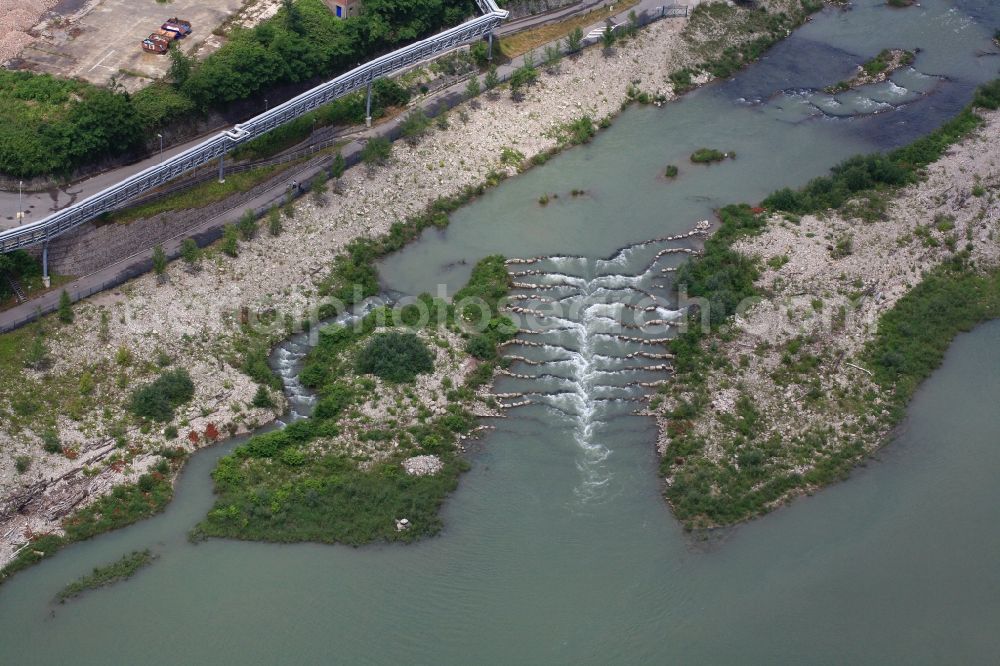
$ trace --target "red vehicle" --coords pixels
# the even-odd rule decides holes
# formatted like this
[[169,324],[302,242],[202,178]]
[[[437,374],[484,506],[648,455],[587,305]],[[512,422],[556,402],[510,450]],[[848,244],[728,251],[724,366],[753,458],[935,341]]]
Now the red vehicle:
[[141,43],[142,49],[147,52],[158,54],[164,54],[168,52],[170,45],[170,40],[157,33],[153,33]]
[[161,25],[161,29],[174,32],[180,37],[184,37],[188,35],[192,32],[192,27],[190,22],[186,20],[174,17],[169,19]]

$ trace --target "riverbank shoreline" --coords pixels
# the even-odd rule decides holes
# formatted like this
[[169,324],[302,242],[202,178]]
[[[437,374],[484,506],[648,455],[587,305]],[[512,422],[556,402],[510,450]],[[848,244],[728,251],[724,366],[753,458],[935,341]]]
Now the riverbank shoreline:
[[[245,314],[279,309],[299,322],[320,306],[319,288],[329,269],[351,239],[384,234],[398,221],[421,213],[440,196],[478,185],[497,173],[516,174],[520,165],[504,159],[506,149],[527,156],[546,155],[565,142],[566,126],[586,115],[595,120],[611,117],[630,101],[634,85],[668,99],[675,95],[670,75],[694,59],[678,22],[665,21],[653,25],[606,53],[593,48],[554,67],[518,102],[494,92],[454,110],[416,145],[398,144],[391,164],[368,172],[362,165],[348,171],[336,184],[337,194],[313,197],[296,205],[293,217],[284,217],[281,236],[268,237],[262,232],[240,243],[236,258],[214,250],[205,254],[199,270],[185,270],[181,262],[172,263],[165,281],[149,274],[76,306],[74,322],[59,325],[52,316],[45,324],[50,367],[10,379],[4,392],[10,406],[12,381],[28,382],[32,390],[55,387],[62,404],[80,403],[72,414],[61,404],[55,407],[46,426],[55,430],[63,453],[41,459],[30,479],[51,483],[13,507],[9,488],[24,484],[13,468],[18,455],[37,456],[44,435],[23,414],[3,436],[13,445],[4,448],[1,481],[8,507],[0,529],[0,565],[8,561],[14,545],[23,543],[25,534],[59,533],[64,509],[83,506],[121,484],[135,481],[159,459],[156,452],[165,445],[193,448],[249,431],[274,419],[281,409],[252,407],[258,384],[244,371],[286,332],[283,326],[258,335],[246,330]],[[154,359],[160,355],[188,368],[195,383],[195,399],[177,413],[173,438],[132,422],[124,409],[131,389],[156,375]],[[16,340],[24,355],[35,334],[29,331]],[[91,375],[89,393],[81,391],[82,372]],[[474,148],[465,143],[468,136],[482,137]],[[740,34],[735,42],[757,38],[755,33]],[[124,439],[130,444],[123,452],[117,444]]]
[[[676,515],[690,528],[709,529],[743,522],[838,480],[889,441],[916,386],[937,364],[952,335],[992,313],[990,278],[1000,263],[995,235],[1000,232],[1000,170],[1000,112],[977,109],[982,121],[919,173],[918,181],[893,191],[877,190],[858,192],[837,209],[801,215],[755,209],[759,230],[737,237],[731,248],[738,260],[755,266],[754,291],[758,294],[716,330],[694,343],[692,367],[682,368],[664,394],[662,408],[656,410],[665,494]],[[956,312],[958,300],[936,302],[955,285],[983,296]],[[913,316],[930,302],[936,305],[918,324]],[[780,191],[764,202],[766,206],[787,196]],[[699,357],[711,347],[711,364]]]

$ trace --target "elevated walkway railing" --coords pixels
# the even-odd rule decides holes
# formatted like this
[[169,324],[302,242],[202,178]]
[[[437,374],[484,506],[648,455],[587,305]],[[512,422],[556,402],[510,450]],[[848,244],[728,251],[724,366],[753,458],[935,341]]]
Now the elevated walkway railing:
[[121,207],[125,203],[213,160],[220,159],[236,147],[338,98],[371,84],[375,80],[436,55],[491,34],[507,16],[508,12],[499,8],[493,0],[476,0],[484,15],[370,61],[226,131],[220,133],[181,153],[131,176],[110,187],[32,223],[0,232],[0,254],[27,247],[46,246],[49,241],[105,213]]

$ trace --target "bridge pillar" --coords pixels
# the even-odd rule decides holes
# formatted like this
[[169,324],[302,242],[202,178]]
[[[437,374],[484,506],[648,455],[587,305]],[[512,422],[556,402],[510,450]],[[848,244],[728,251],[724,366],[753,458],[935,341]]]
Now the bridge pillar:
[[488,61],[492,62],[493,38],[493,33],[492,31],[488,33]]
[[218,181],[221,185],[221,183],[225,183],[224,170],[224,162],[225,154],[220,156],[219,163],[219,170]]
[[372,81],[369,81],[367,88],[366,109],[366,127],[371,127],[372,123],[371,111],[372,91]]
[[43,245],[42,254],[43,284],[45,288],[49,288],[51,286],[50,282],[50,278],[48,270],[48,242],[46,241]]

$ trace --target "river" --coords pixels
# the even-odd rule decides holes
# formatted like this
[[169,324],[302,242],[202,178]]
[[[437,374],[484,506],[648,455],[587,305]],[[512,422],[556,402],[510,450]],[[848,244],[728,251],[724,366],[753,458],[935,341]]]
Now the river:
[[[660,497],[653,422],[633,415],[624,399],[643,391],[626,379],[657,374],[645,364],[609,368],[633,344],[600,338],[598,293],[612,282],[627,289],[664,288],[664,273],[649,273],[651,245],[615,255],[628,245],[688,230],[722,204],[757,200],[776,187],[801,184],[851,154],[902,145],[938,125],[968,101],[976,84],[996,77],[1000,57],[979,57],[1000,17],[996,2],[924,0],[921,7],[892,12],[876,0],[861,0],[852,12],[826,11],[733,80],[707,87],[672,105],[629,109],[593,142],[507,183],[455,214],[447,231],[433,231],[380,266],[385,286],[408,294],[463,283],[475,259],[496,251],[511,257],[551,256],[535,282],[565,281],[563,297],[582,304],[558,331],[537,333],[561,350],[521,356],[562,369],[529,378],[500,378],[497,391],[538,389],[536,399],[493,423],[497,428],[470,448],[471,468],[443,509],[444,533],[414,545],[363,547],[260,544],[214,540],[192,546],[185,536],[213,504],[209,472],[239,439],[193,455],[179,479],[175,499],[161,516],[72,547],[11,579],[0,588],[0,662],[21,664],[192,663],[581,663],[992,663],[1000,649],[1000,501],[994,471],[999,468],[1000,322],[958,337],[940,370],[920,389],[894,442],[852,478],[759,520],[701,542],[684,533]],[[817,92],[884,47],[922,48],[912,71],[901,71],[888,83],[834,99]],[[160,557],[133,579],[62,605],[51,603],[56,591],[93,567],[147,546]],[[697,169],[685,157],[701,145],[737,152],[736,160]],[[293,344],[275,352],[289,378],[295,371]],[[681,175],[669,184],[659,176],[669,163],[680,165]],[[561,195],[543,208],[537,200],[545,192]],[[664,268],[682,259],[665,255]]]

